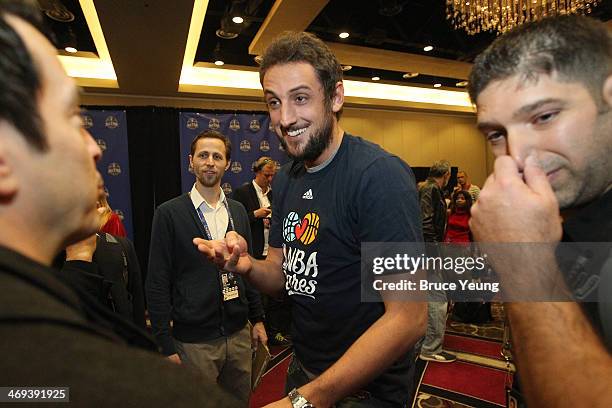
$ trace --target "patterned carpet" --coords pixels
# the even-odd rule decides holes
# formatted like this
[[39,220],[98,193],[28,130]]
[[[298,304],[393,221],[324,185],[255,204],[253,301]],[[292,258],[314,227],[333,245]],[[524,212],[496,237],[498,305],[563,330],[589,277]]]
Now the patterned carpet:
[[[427,408],[498,408],[505,405],[505,386],[511,381],[508,373],[515,369],[512,363],[502,356],[504,331],[504,313],[500,304],[492,304],[493,321],[480,325],[448,321],[444,347],[458,356],[458,361],[451,363],[434,363],[417,360],[417,372],[420,373],[417,391],[412,407]],[[271,349],[273,357],[261,382],[251,398],[250,408],[258,408],[283,397],[286,371],[291,357],[291,349],[286,347],[276,347]]]

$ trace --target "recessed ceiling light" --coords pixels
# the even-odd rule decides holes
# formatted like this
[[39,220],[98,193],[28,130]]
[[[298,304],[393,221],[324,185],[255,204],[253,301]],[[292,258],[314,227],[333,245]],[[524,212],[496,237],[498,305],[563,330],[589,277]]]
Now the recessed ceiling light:
[[221,29],[217,29],[219,30],[216,30],[216,34],[219,38],[226,39],[233,39],[239,36],[238,35],[237,33],[228,32]]
[[65,51],[71,53],[76,53],[79,51],[74,47],[73,47],[67,46],[69,47],[65,47]]
[[459,81],[461,82],[457,82],[456,85],[458,87],[465,87],[467,86],[469,82],[467,81]]
[[237,24],[242,24],[244,21],[243,17],[239,16],[234,16],[232,19],[233,22]]
[[220,60],[216,60],[214,63],[215,65],[220,66],[224,65],[224,61]]
[[408,72],[404,74],[403,74],[402,78],[407,79],[413,78],[418,76],[420,74],[417,72]]
[[436,83],[432,86],[435,88],[439,88],[443,85],[439,83]]
[[341,32],[339,35],[340,38],[344,39],[349,37],[351,35],[347,32]]
[[342,72],[343,71],[348,71],[352,69],[352,66],[350,65],[341,65]]
[[373,76],[371,79],[374,81],[379,81],[380,79],[381,78],[377,76]]
[[430,45],[426,46],[422,49],[427,52],[432,51],[434,47]]

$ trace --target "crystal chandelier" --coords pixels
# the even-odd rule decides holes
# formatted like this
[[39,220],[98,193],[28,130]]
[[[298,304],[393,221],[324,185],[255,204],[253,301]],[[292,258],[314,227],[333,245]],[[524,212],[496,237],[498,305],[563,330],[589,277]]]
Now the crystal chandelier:
[[506,32],[519,25],[527,22],[536,21],[549,16],[569,14],[588,14],[603,0],[446,0],[446,18],[451,21],[455,29],[464,29],[468,34],[473,35],[485,31],[496,31],[500,33]]

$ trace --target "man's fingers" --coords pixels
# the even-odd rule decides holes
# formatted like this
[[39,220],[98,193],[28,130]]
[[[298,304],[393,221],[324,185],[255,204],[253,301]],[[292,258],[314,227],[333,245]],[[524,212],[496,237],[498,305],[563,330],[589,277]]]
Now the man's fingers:
[[531,156],[526,159],[525,163],[525,167],[524,171],[525,181],[529,188],[535,192],[541,195],[546,195],[550,196],[555,195],[549,182],[546,174],[537,164]]
[[494,169],[495,179],[517,178],[521,177],[517,164],[511,156],[505,156],[501,156],[496,159],[494,165]]
[[211,241],[205,240],[201,238],[195,238],[193,239],[193,243],[197,248],[197,249],[205,255],[210,258],[214,258],[216,254],[216,252]]

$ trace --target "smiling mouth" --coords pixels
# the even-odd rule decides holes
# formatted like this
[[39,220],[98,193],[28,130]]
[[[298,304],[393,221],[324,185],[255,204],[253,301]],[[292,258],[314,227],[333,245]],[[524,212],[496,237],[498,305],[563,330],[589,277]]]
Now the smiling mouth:
[[290,130],[286,130],[286,134],[291,137],[296,137],[300,135],[305,132],[308,128],[310,126],[295,130],[288,131]]

